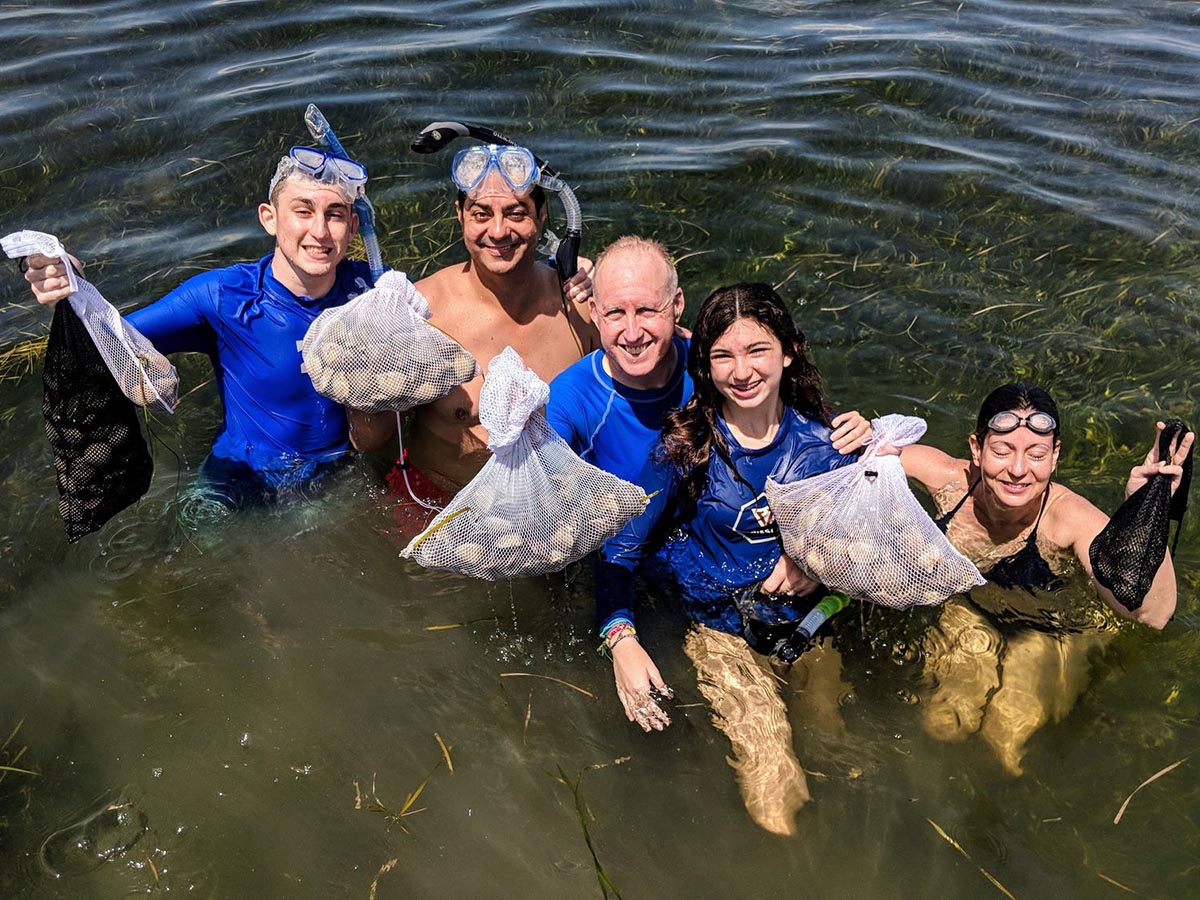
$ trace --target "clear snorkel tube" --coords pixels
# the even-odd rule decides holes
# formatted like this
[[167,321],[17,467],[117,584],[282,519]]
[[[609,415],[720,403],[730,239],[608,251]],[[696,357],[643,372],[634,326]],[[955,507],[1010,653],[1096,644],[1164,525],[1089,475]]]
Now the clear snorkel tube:
[[[571,187],[542,159],[533,155],[540,172],[536,183],[545,189],[557,193],[562,201],[566,216],[566,235],[560,240],[552,238],[548,251],[553,253],[560,280],[564,282],[574,275],[578,268],[578,257],[581,245],[582,219],[579,203]],[[471,137],[486,143],[515,146],[515,142],[490,128],[473,123],[440,121],[426,126],[414,139],[411,146],[415,152],[428,154],[440,150],[457,137]]]
[[[353,202],[353,208],[359,219],[359,232],[362,236],[373,283],[387,269],[383,262],[374,222],[374,209],[363,192]],[[304,119],[312,137],[322,147],[339,155],[349,157],[325,117],[314,103],[306,108]]]

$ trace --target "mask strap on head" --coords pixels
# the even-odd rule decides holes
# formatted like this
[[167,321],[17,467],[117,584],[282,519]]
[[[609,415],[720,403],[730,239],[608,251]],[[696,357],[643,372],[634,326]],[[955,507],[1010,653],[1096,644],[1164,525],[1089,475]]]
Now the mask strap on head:
[[300,179],[337,190],[349,204],[353,204],[356,199],[364,194],[364,184],[351,184],[334,166],[325,166],[318,176],[300,165],[288,155],[280,159],[270,183],[268,193],[268,203],[274,195],[277,187],[282,181],[289,179]]
[[[578,256],[581,244],[582,218],[579,204],[570,186],[543,160],[534,153],[533,159],[539,171],[535,184],[558,194],[564,206],[567,223],[566,236],[552,249],[560,281],[565,282],[578,271]],[[514,141],[488,127],[474,123],[439,121],[426,126],[413,140],[411,147],[414,152],[428,154],[441,150],[456,138],[471,137],[488,144],[517,146]]]

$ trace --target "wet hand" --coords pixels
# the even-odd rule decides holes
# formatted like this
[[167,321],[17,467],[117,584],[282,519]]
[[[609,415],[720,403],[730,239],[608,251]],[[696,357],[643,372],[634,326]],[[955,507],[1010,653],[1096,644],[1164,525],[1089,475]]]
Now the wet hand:
[[674,699],[673,693],[663,680],[657,668],[635,637],[618,642],[612,649],[615,681],[618,695],[629,721],[637,723],[646,733],[652,730],[661,731],[670,724],[670,718],[658,703],[662,700]]
[[768,594],[780,594],[798,596],[806,596],[814,591],[820,583],[813,579],[789,557],[785,554],[780,557],[773,570],[761,584],[761,592]]
[[831,442],[834,448],[844,455],[854,452],[866,445],[873,435],[870,421],[856,411],[848,411],[833,418],[831,423],[833,427]]
[[[27,266],[24,276],[40,304],[51,306],[70,295],[71,291],[66,268],[60,258],[34,254],[24,259]],[[78,272],[83,272],[83,266],[75,257],[68,256]]]
[[1159,445],[1165,425],[1161,421],[1156,424],[1157,431],[1155,439],[1142,464],[1131,469],[1126,488],[1126,497],[1130,496],[1143,486],[1155,475],[1165,475],[1171,478],[1171,491],[1173,495],[1181,483],[1184,462],[1191,451],[1195,437],[1194,432],[1187,432],[1173,442],[1170,461],[1166,462],[1160,461]]

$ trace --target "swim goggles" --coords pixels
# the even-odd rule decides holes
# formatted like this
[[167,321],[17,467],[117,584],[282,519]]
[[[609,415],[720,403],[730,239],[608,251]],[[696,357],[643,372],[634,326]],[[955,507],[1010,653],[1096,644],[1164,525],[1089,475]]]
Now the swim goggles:
[[270,185],[268,195],[273,194],[277,184],[283,179],[295,174],[301,174],[314,180],[340,188],[352,199],[361,195],[368,177],[366,168],[360,162],[318,148],[303,146],[292,146],[288,155],[281,159]]
[[1051,434],[1057,429],[1058,424],[1052,415],[1044,412],[1035,412],[1025,417],[1021,417],[1013,412],[1008,411],[995,414],[987,423],[987,429],[996,433],[1003,434],[1009,433],[1024,425],[1030,430],[1041,435]]
[[523,194],[539,177],[539,168],[532,152],[521,146],[488,144],[472,146],[459,151],[453,159],[451,170],[452,179],[457,188],[465,193],[469,193],[483,181],[489,170],[495,170],[516,195]]

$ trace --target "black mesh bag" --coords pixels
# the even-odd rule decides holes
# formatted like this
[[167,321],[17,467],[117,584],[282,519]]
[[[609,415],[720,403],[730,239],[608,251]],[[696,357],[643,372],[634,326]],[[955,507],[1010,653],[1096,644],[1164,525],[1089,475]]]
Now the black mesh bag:
[[97,530],[114,515],[140,498],[148,490],[154,466],[141,433],[135,405],[122,393],[87,331],[68,301],[57,303],[49,336],[43,375],[43,412],[47,436],[53,452],[59,496],[59,507],[70,543]]
[[[1093,573],[1099,583],[1111,591],[1119,602],[1131,611],[1140,607],[1166,554],[1171,518],[1177,521],[1174,544],[1177,544],[1183,514],[1186,508],[1192,470],[1192,453],[1183,463],[1183,476],[1179,487],[1172,497],[1169,476],[1156,475],[1123,502],[1105,527],[1092,542],[1089,552]],[[1178,419],[1166,422],[1159,443],[1160,460],[1166,462],[1171,459],[1171,446],[1188,429]]]

